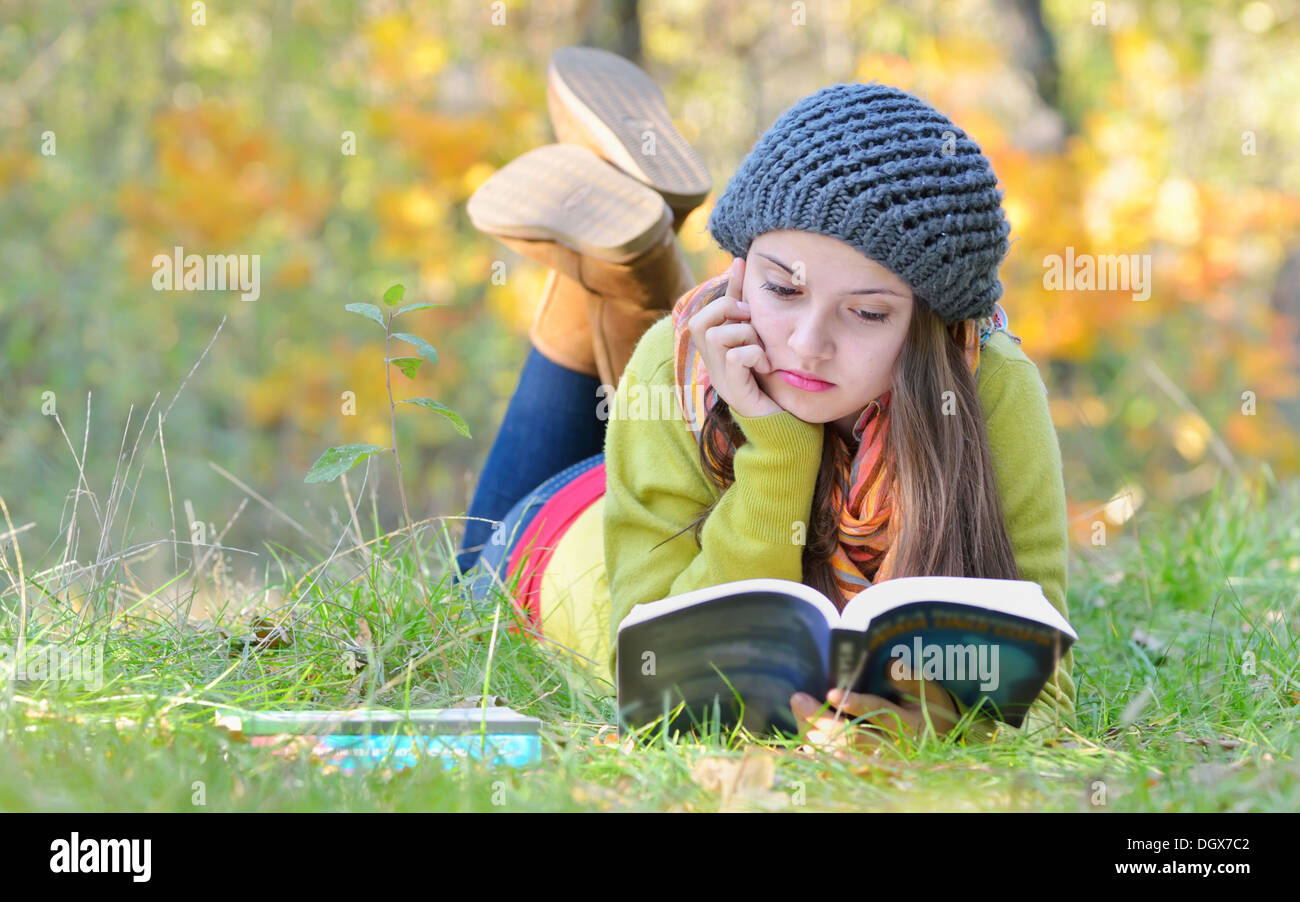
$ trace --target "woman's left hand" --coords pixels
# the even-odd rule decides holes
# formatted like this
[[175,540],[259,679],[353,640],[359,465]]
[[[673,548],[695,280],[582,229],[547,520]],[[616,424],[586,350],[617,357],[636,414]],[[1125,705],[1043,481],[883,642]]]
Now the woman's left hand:
[[[944,736],[960,718],[948,693],[936,683],[928,680],[895,679],[890,680],[903,697],[903,704],[896,704],[876,695],[841,691],[838,687],[829,691],[827,701],[833,708],[827,711],[824,704],[803,693],[797,693],[791,697],[791,709],[796,718],[807,730],[805,740],[811,745],[831,749],[838,759],[846,750],[871,751],[890,734],[896,739],[900,727],[914,735],[924,730],[926,712],[937,736]],[[920,701],[922,685],[927,707],[924,713]],[[850,724],[851,719],[865,717],[865,722]]]

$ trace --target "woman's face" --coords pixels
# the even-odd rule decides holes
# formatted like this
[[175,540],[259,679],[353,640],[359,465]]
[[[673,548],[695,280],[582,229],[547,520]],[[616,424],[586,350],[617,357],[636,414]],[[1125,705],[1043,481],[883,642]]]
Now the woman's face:
[[[890,390],[894,367],[908,331],[913,307],[913,293],[899,277],[841,240],[812,231],[780,230],[763,233],[752,241],[746,260],[743,297],[750,305],[751,320],[773,369],[771,374],[755,374],[760,388],[784,409],[809,423],[832,423],[846,439],[866,404]],[[800,371],[828,383],[831,387],[793,384],[780,370]]]

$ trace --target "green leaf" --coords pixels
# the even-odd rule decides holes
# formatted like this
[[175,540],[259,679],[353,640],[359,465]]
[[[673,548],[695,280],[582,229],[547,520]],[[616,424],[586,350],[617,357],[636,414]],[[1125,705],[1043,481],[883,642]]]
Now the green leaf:
[[440,403],[430,398],[410,398],[401,400],[396,403],[411,403],[438,413],[449,419],[460,433],[468,438],[472,437],[464,420],[459,414]]
[[375,321],[381,326],[386,326],[379,308],[375,305],[367,303],[352,303],[345,306],[346,310],[363,315]]
[[394,284],[387,289],[383,296],[384,303],[390,306],[400,303],[404,294],[404,287],[400,284]]
[[399,315],[405,312],[437,306],[441,306],[443,305],[435,302],[420,302],[403,306],[396,311],[394,315]]
[[304,481],[308,483],[328,482],[333,480],[373,453],[389,449],[379,446],[364,444],[351,444],[328,448],[311,468]]
[[389,358],[388,362],[396,365],[409,378],[414,378],[419,366],[424,362],[420,357],[402,357],[400,358]]
[[394,333],[392,337],[409,343],[415,347],[421,356],[433,363],[437,364],[437,354],[433,346],[421,337],[407,333]]

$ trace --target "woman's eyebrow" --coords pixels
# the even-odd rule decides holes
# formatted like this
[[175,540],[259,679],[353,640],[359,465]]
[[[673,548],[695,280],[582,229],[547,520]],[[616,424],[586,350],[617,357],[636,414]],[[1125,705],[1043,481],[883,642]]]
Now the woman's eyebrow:
[[884,288],[874,288],[870,289],[861,289],[848,292],[849,294],[858,295],[887,294],[898,298],[902,300],[907,300],[904,296],[890,289]]
[[[905,301],[905,297],[897,292],[887,288],[872,288],[868,289],[859,289],[848,292],[848,294],[859,295],[888,294]],[[793,276],[793,271],[791,267],[771,256],[761,252],[755,252],[760,256],[765,258],[779,266],[789,274]]]

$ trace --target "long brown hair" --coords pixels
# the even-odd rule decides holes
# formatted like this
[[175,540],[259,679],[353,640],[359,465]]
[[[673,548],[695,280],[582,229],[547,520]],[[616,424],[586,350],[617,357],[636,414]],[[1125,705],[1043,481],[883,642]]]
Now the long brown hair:
[[[1007,534],[976,383],[957,337],[920,297],[916,297],[908,332],[895,368],[888,411],[891,420],[882,458],[887,462],[890,495],[900,513],[891,525],[899,543],[893,577],[933,575],[1015,579],[1021,578]],[[814,494],[808,537],[802,556],[803,583],[821,591],[841,609],[846,603],[833,576],[830,560],[838,541],[838,511],[832,509],[832,482],[839,477],[829,434],[823,442],[822,457]],[[746,439],[720,396],[705,416],[698,449],[703,470],[723,492],[734,482],[733,453]],[[715,468],[703,450],[716,433],[725,434],[727,451]],[[673,537],[692,528],[697,546],[702,547],[701,529],[720,497]],[[702,303],[707,304],[727,291],[723,282]],[[842,487],[842,497],[848,497],[848,486]]]

